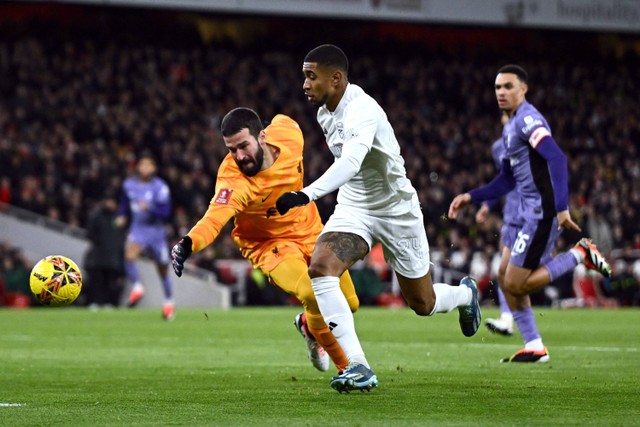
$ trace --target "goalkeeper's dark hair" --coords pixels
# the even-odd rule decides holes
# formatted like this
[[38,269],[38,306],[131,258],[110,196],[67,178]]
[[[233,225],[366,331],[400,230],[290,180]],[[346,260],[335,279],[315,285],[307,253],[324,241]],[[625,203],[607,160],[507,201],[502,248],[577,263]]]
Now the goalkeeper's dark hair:
[[337,46],[330,44],[324,44],[313,49],[304,57],[304,62],[316,63],[321,66],[339,70],[345,73],[345,75],[348,74],[349,64],[347,57],[343,51]]
[[528,73],[524,69],[524,68],[518,65],[513,64],[509,64],[502,67],[498,70],[498,74],[504,73],[508,73],[515,74],[521,82],[528,84]]
[[260,133],[264,129],[259,115],[254,110],[244,107],[240,107],[232,110],[227,113],[222,120],[221,125],[221,131],[223,136],[228,137],[236,134],[246,127],[249,131],[249,133],[257,139]]

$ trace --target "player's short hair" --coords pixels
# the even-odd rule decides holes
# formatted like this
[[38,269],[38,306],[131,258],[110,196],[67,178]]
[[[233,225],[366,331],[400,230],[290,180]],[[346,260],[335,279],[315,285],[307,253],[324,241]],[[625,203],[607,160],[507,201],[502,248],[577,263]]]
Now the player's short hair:
[[317,63],[318,65],[335,69],[342,71],[346,74],[348,73],[349,63],[346,54],[337,46],[330,44],[323,44],[311,50],[304,58],[304,62],[310,62]]
[[245,128],[248,128],[250,134],[254,136],[257,139],[260,133],[264,129],[259,115],[254,110],[244,107],[238,107],[228,112],[221,121],[221,131],[223,136],[228,137],[236,134]]
[[139,162],[144,159],[147,159],[153,162],[154,164],[157,163],[156,159],[154,155],[149,149],[145,149],[139,154],[138,158],[138,162]]
[[513,64],[503,65],[498,71],[498,74],[504,73],[508,73],[515,74],[522,83],[528,83],[528,74],[523,67]]

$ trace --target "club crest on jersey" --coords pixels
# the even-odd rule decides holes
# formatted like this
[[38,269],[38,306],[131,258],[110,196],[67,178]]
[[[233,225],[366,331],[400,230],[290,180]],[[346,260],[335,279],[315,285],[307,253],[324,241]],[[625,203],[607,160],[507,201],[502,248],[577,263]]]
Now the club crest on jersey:
[[338,134],[341,139],[344,139],[344,127],[342,122],[338,122],[337,124],[336,122],[336,126]]
[[521,130],[522,133],[526,135],[533,129],[537,127],[542,126],[544,125],[542,121],[538,118],[535,118],[529,115],[529,116],[524,117],[524,122],[526,126],[524,126]]
[[229,203],[233,190],[231,189],[221,189],[218,193],[214,202],[217,204],[221,204],[225,205]]
[[340,158],[341,156],[343,145],[342,141],[329,146],[329,148],[332,153],[336,158]]

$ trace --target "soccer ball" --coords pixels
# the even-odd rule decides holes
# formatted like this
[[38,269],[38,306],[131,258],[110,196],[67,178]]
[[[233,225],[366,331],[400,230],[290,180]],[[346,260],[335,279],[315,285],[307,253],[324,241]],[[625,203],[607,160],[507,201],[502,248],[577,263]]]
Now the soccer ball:
[[79,296],[82,286],[82,277],[81,272],[77,265],[70,259],[61,255],[52,255],[41,259],[33,268],[30,275],[30,288],[36,299],[42,304],[48,306],[65,306],[71,304]]

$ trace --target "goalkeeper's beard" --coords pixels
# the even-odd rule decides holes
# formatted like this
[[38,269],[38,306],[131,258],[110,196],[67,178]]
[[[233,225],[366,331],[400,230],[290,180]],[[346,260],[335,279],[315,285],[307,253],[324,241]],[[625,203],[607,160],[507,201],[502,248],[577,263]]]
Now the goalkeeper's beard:
[[264,158],[264,150],[259,144],[255,157],[250,157],[240,162],[236,162],[238,166],[243,173],[248,176],[255,176],[261,169],[263,164]]

